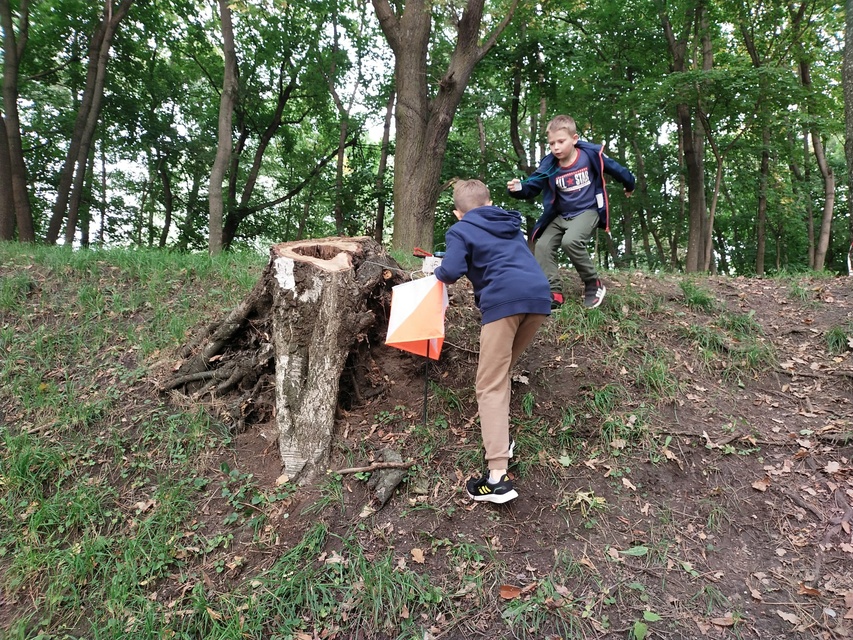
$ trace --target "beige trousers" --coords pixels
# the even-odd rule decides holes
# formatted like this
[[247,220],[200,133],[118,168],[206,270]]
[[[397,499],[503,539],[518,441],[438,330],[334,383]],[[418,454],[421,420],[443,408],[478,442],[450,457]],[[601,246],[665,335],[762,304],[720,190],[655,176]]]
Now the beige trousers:
[[483,444],[489,469],[506,469],[509,461],[509,415],[511,392],[511,369],[548,316],[539,314],[517,314],[481,326],[480,350],[476,384],[476,392]]

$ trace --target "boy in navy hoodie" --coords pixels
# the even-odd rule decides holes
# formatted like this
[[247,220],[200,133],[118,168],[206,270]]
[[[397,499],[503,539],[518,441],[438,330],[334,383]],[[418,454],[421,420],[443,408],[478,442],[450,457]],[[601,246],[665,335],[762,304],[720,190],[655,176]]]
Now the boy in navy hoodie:
[[528,199],[543,193],[543,214],[536,223],[531,234],[531,242],[536,241],[535,256],[549,280],[554,309],[564,303],[556,252],[561,247],[566,252],[584,284],[584,307],[597,308],[604,299],[606,290],[587,251],[588,243],[597,227],[609,232],[609,210],[604,175],[610,175],[623,185],[627,197],[635,189],[635,177],[629,170],[605,155],[601,146],[579,140],[575,120],[568,115],[558,115],[550,121],[546,129],[550,153],[545,157],[531,176],[523,181],[514,178],[507,183],[509,195],[519,199]]
[[483,444],[489,472],[481,478],[470,478],[466,484],[467,493],[473,500],[504,503],[518,496],[506,471],[514,443],[509,436],[509,416],[511,385],[510,370],[550,313],[551,298],[548,281],[531,252],[521,231],[521,213],[492,206],[489,189],[479,180],[457,181],[454,187],[454,213],[459,221],[446,232],[446,255],[433,274],[443,283],[451,284],[466,275],[473,286],[475,302],[482,315],[479,362],[476,380],[476,392]]

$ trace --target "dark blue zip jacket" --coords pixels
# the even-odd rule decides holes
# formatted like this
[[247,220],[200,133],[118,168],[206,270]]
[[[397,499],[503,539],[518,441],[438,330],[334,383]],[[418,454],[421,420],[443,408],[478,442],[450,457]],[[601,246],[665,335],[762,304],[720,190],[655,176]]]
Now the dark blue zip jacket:
[[549,283],[530,250],[521,231],[521,214],[516,211],[509,211],[493,206],[484,206],[470,210],[446,232],[446,254],[440,266],[435,269],[435,275],[442,283],[451,284],[466,275],[473,286],[475,302],[482,314],[482,325],[513,315],[530,313],[549,315],[551,302]]
[[[630,171],[604,154],[602,145],[578,140],[575,146],[578,150],[588,156],[591,169],[591,178],[594,185],[598,204],[599,222],[598,227],[609,231],[609,206],[606,189],[604,174],[612,176],[623,185],[626,191],[631,192],[635,187],[635,177]],[[522,189],[518,191],[507,191],[510,196],[517,199],[530,199],[543,192],[543,213],[537,221],[531,234],[531,241],[535,240],[541,233],[560,213],[555,205],[556,193],[555,181],[558,170],[558,161],[550,152],[542,161],[532,175],[521,183]]]

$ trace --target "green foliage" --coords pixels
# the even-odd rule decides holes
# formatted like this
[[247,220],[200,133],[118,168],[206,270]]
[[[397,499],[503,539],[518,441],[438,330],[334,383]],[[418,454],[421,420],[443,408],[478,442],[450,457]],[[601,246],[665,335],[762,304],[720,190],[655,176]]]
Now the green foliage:
[[717,307],[718,303],[710,293],[698,286],[693,282],[689,280],[682,280],[680,285],[685,297],[685,305],[692,310],[708,313],[712,313]]
[[839,355],[853,348],[853,326],[849,325],[846,327],[833,327],[826,333],[825,338],[828,352],[834,355]]

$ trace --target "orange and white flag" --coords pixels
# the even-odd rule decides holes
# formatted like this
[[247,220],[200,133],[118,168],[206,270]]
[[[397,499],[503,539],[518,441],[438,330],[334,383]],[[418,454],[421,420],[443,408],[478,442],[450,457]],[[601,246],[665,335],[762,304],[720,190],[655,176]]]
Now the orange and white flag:
[[386,340],[386,345],[433,359],[439,359],[445,336],[444,319],[448,301],[446,287],[434,276],[428,276],[392,287],[392,300]]

